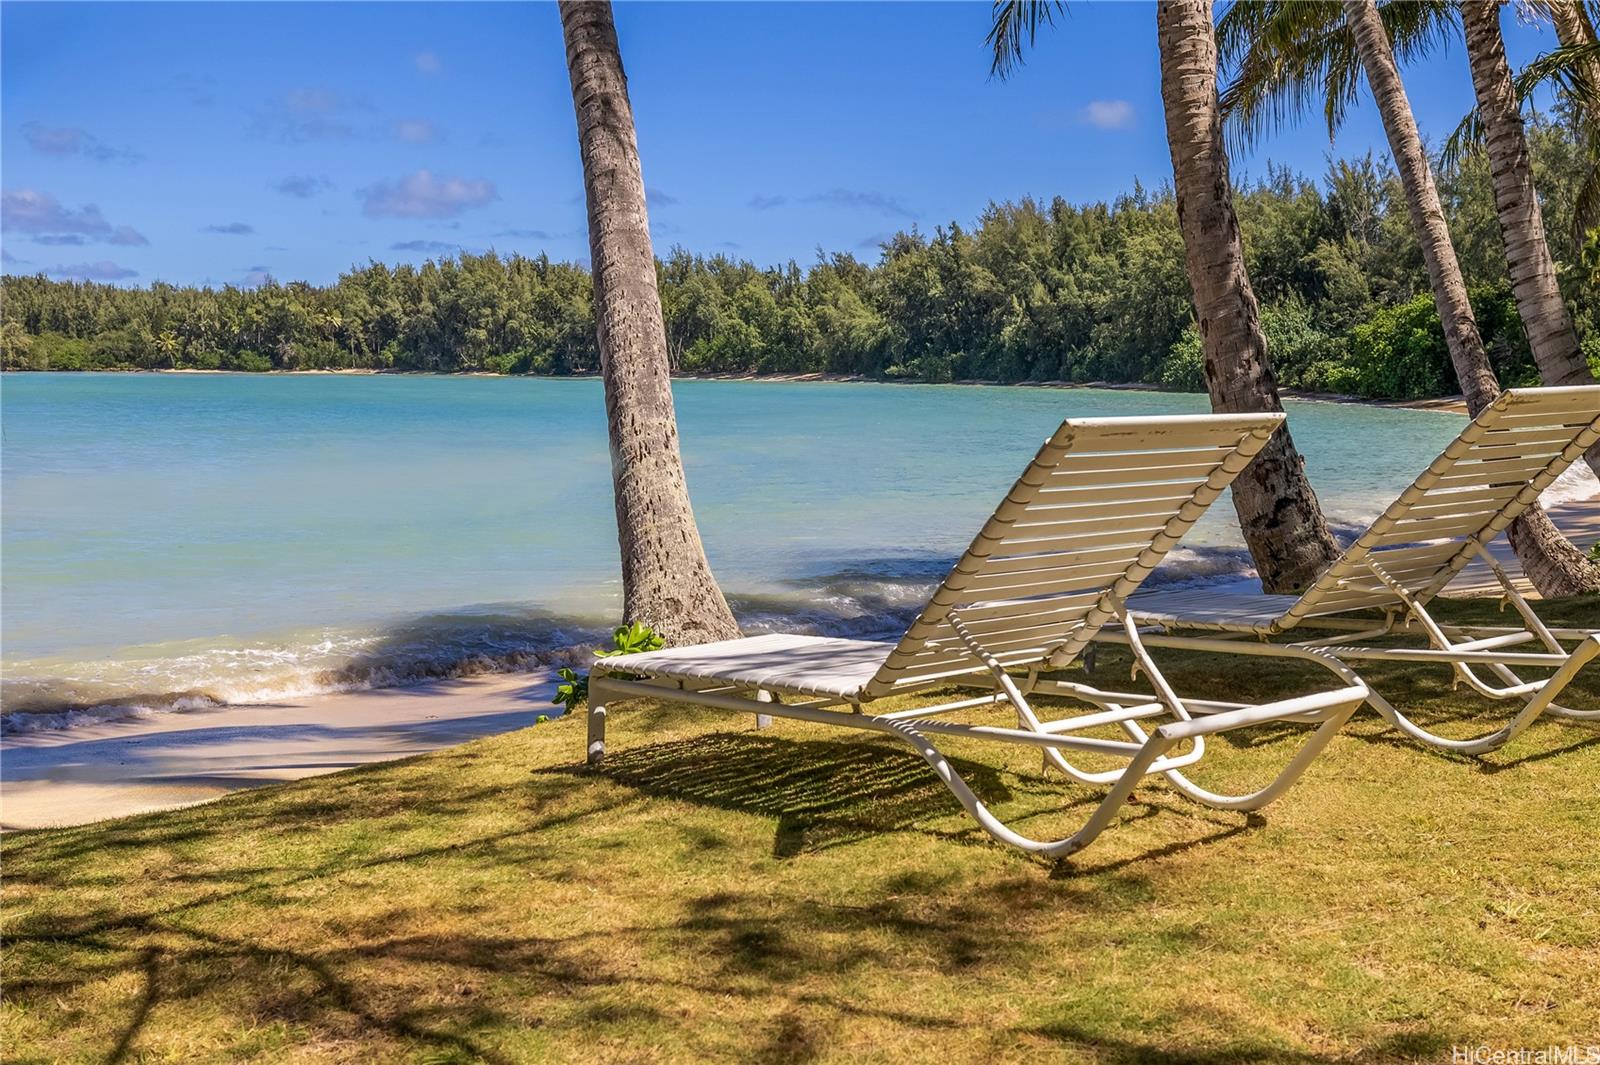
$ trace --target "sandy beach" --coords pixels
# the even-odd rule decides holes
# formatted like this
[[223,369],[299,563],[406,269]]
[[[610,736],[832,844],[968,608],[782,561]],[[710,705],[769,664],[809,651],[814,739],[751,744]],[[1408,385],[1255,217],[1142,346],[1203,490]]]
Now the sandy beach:
[[[780,383],[841,383],[926,384],[913,379],[888,379],[853,373],[811,372],[677,371],[671,375],[677,380],[689,380]],[[1468,413],[1464,397],[1458,395],[1412,400],[1370,398],[1346,393],[1320,392],[1284,387],[1278,391],[1283,398],[1320,402],[1364,405],[1383,408],[1441,410],[1464,414]],[[1052,389],[1095,389],[1163,393],[1177,391],[1158,384],[1132,382],[1044,380],[1005,381],[980,379],[957,379],[949,384],[974,387],[1018,387]],[[271,376],[404,376],[499,377],[531,376],[480,370],[445,374],[433,374],[423,371],[345,368],[254,371]],[[151,370],[130,370],[120,372],[189,375],[220,375],[238,372],[216,369],[164,368]],[[594,378],[599,374],[589,371],[576,371],[562,376],[571,379]]]
[[[555,682],[548,671],[434,681],[426,684],[311,697],[295,701],[154,714],[143,718],[8,735],[0,739],[0,830],[70,825],[201,802],[235,791],[420,754],[480,737],[535,725],[538,717],[557,713],[549,701]],[[1550,507],[1551,518],[1581,545],[1600,539],[1600,498]],[[1498,585],[1480,562],[1463,573],[1452,590],[1456,594],[1492,594]],[[1503,537],[1494,546],[1495,556],[1521,581],[1514,556]]]
[[279,704],[239,706],[154,714],[144,718],[9,735],[0,740],[0,827],[6,830],[68,825],[200,802],[240,789],[338,771],[371,762],[402,758],[535,724],[539,716],[559,713],[549,702],[555,683],[548,672],[491,675],[438,681],[422,685],[319,696]]

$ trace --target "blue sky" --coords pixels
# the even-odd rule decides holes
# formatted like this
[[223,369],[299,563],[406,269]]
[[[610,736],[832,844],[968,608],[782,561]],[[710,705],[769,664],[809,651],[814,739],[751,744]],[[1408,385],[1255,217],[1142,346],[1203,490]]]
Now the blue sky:
[[[90,4],[7,1],[0,9],[0,183],[5,187],[5,270],[145,283],[257,284],[265,275],[323,283],[367,259],[417,262],[462,248],[586,260],[580,163],[557,12],[550,3]],[[1168,180],[1152,4],[1080,2],[1038,42],[1021,73],[1004,82],[987,78],[988,3],[621,3],[616,13],[637,118],[658,254],[675,245],[770,263],[813,260],[817,247],[874,257],[876,243],[899,228],[971,222],[989,200],[1033,195],[1089,202]],[[1441,139],[1471,105],[1472,91],[1461,44],[1405,75],[1423,133]],[[1236,173],[1261,173],[1268,159],[1320,174],[1330,144],[1315,119],[1234,160]],[[1384,149],[1375,110],[1363,100],[1332,150],[1342,154]],[[1505,18],[1514,66],[1553,45],[1552,35]]]

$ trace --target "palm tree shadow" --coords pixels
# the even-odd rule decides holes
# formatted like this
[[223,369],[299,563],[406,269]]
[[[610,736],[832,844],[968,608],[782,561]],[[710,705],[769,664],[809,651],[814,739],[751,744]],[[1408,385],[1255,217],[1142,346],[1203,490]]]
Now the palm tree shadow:
[[[790,858],[896,832],[913,832],[948,843],[988,848],[995,845],[979,827],[963,818],[959,828],[928,824],[962,815],[959,804],[921,758],[882,741],[850,742],[788,739],[756,734],[723,732],[609,753],[600,767],[556,766],[536,773],[597,774],[649,796],[775,819],[773,857]],[[1007,770],[952,757],[948,761],[987,806],[1009,803],[1018,807],[1006,817],[1013,828],[1040,817],[1051,819],[1098,805],[1103,795],[1052,779],[1028,778],[1025,796],[1006,783]],[[1186,812],[1211,830],[1194,838],[1166,843],[1121,859],[1084,867],[1005,848],[1007,855],[1058,876],[1107,870],[1220,842],[1262,824],[1261,817],[1219,819],[1207,811],[1180,811],[1154,795],[1130,800],[1121,813],[1123,823]],[[692,844],[722,846],[722,838],[686,829]]]
[[[648,795],[777,819],[773,854],[784,859],[895,831],[915,830],[920,823],[948,816],[960,807],[922,759],[881,742],[829,742],[726,732],[610,752],[596,773]],[[950,763],[985,804],[1006,802],[1014,796],[996,768],[953,758]],[[590,772],[571,765],[540,771],[557,773]]]

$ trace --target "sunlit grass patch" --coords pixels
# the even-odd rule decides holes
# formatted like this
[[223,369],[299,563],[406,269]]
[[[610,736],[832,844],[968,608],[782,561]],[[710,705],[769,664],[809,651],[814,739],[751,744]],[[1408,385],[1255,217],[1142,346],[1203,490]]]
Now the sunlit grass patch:
[[[1550,721],[1482,760],[1443,755],[1403,741],[1364,710],[1293,790],[1257,818],[1204,811],[1152,779],[1094,846],[1066,864],[1043,863],[987,841],[914,754],[888,742],[787,722],[758,733],[747,719],[698,709],[623,703],[615,709],[606,766],[582,767],[583,723],[567,719],[426,756],[242,794],[192,809],[4,839],[4,1044],[7,1061],[1001,1060],[1019,1057],[1199,1061],[1443,1060],[1452,1045],[1536,1046],[1592,1039],[1600,1007],[1599,728]],[[997,812],[1039,835],[1073,828],[1099,793],[1040,773],[1038,752],[950,744],[962,774]],[[1383,665],[1370,672],[1392,699],[1452,728],[1502,721],[1509,709],[1452,691],[1442,671]],[[1158,654],[1185,689],[1269,697],[1319,679],[1263,660]],[[1202,783],[1245,783],[1270,777],[1304,733],[1279,728],[1226,736],[1199,773]],[[1600,626],[1600,606],[1573,603],[1544,608],[1564,624]],[[1600,677],[1584,676],[1566,701],[1600,706]],[[1108,648],[1095,673],[1120,685],[1128,661]]]

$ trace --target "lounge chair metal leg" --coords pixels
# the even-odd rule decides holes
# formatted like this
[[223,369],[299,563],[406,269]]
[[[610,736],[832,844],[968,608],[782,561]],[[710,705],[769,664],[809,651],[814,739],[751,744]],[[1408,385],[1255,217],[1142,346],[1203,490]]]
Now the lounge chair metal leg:
[[1363,704],[1365,697],[1357,697],[1332,709],[1329,716],[1276,778],[1265,787],[1253,793],[1233,796],[1212,792],[1197,786],[1180,771],[1170,771],[1164,774],[1175,788],[1195,801],[1212,808],[1248,812],[1256,811],[1272,802],[1299,778],[1349,719]]
[[[1438,736],[1413,723],[1375,692],[1368,699],[1391,724],[1413,738],[1440,748],[1467,755],[1477,755],[1489,753],[1503,746],[1522,732],[1543,713],[1552,710],[1553,702],[1589,662],[1600,657],[1600,635],[1593,635],[1584,640],[1571,654],[1564,665],[1544,683],[1512,720],[1499,730],[1472,739],[1454,740]],[[1554,708],[1553,716],[1570,717],[1577,716],[1563,708]],[[1587,715],[1588,711],[1578,711],[1577,715]]]
[[[756,727],[759,731],[772,727],[773,719],[771,715],[762,714],[755,715]],[[756,700],[760,702],[774,702],[775,698],[772,692],[764,689],[758,689],[755,694]]]
[[1163,735],[1153,736],[1131,760],[1130,764],[1104,797],[1083,827],[1071,836],[1052,841],[1036,840],[1017,833],[990,812],[935,746],[908,722],[893,722],[883,731],[898,738],[917,751],[980,827],[998,841],[1025,851],[1052,858],[1064,858],[1082,849],[1099,836],[1115,817],[1117,812],[1130,798],[1136,785],[1151,765],[1173,745],[1173,741]]
[[605,736],[607,709],[605,688],[595,679],[591,679],[587,710],[587,764],[595,767],[603,761],[605,750]]

